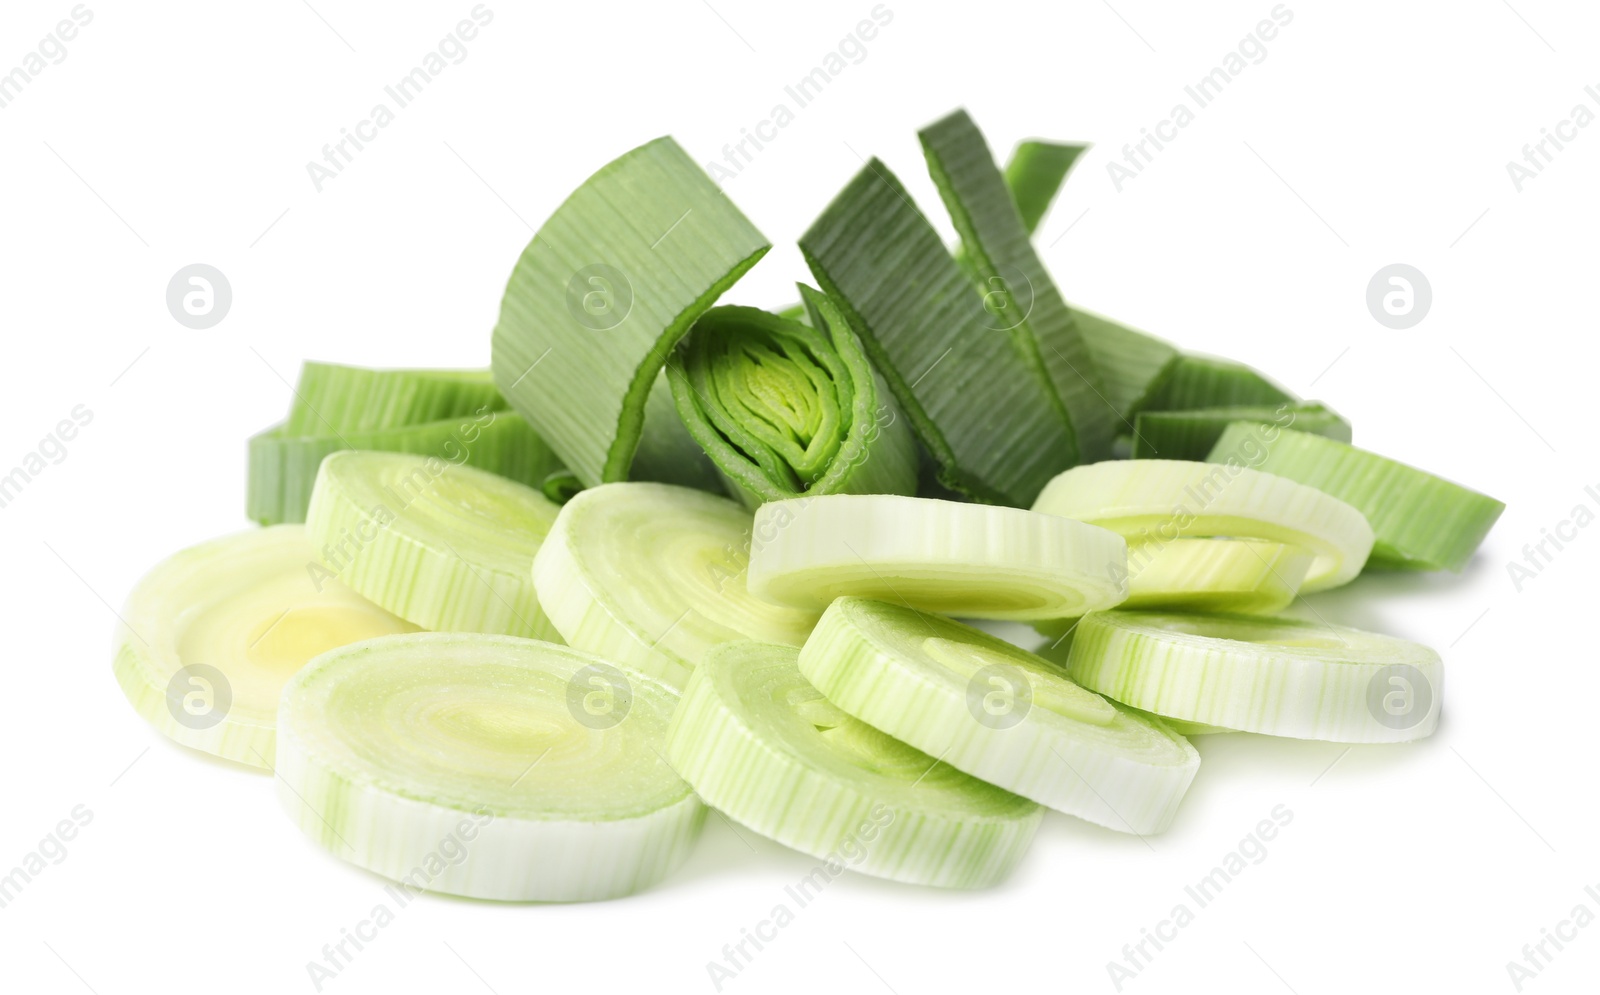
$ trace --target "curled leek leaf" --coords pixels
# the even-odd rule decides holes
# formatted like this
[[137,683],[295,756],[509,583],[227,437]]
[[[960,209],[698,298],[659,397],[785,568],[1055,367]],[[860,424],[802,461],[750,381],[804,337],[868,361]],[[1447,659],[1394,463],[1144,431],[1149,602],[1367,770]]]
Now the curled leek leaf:
[[1132,452],[1133,459],[1156,458],[1203,461],[1213,449],[1229,424],[1236,421],[1251,422],[1313,433],[1346,442],[1351,438],[1351,425],[1335,412],[1315,401],[1275,406],[1248,406],[1194,409],[1179,411],[1144,411],[1136,416]]

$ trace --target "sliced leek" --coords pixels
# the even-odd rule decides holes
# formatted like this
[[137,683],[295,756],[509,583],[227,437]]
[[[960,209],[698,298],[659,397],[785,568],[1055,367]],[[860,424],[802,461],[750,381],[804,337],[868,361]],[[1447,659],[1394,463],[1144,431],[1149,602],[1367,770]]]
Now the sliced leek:
[[492,339],[495,381],[512,405],[530,421],[585,486],[632,477],[715,487],[714,468],[677,417],[662,369],[673,347],[701,314],[769,249],[769,243],[674,140],[662,137],[629,152],[601,168],[559,206],[527,246],[510,277]]
[[337,856],[409,887],[476,898],[509,901],[587,901],[626,895],[656,883],[684,860],[703,825],[704,807],[660,755],[676,694],[656,681],[569,648],[514,637],[470,634],[424,633],[373,640],[323,654],[286,686],[279,713],[278,794],[283,808],[302,831]]
[[531,574],[533,557],[560,509],[536,490],[490,473],[416,455],[349,451],[332,454],[323,462],[308,513],[307,529],[326,577],[335,577],[382,607],[428,630],[504,634],[559,641],[559,636],[539,607]]
[[1308,592],[1346,584],[1359,573],[1373,545],[1373,530],[1359,510],[1314,488],[1249,468],[1235,455],[1222,465],[1168,460],[1134,460],[1107,462],[1074,468],[1054,478],[1035,503],[1034,510],[1073,518],[1113,530],[1133,543],[1160,544],[1187,537],[1257,538],[1303,547],[1316,556],[1301,587]]
[[[1312,486],[1358,508],[1368,518],[1377,537],[1369,563],[1376,568],[1461,571],[1504,510],[1504,503],[1410,466],[1336,440],[1288,429],[1264,441],[1264,459],[1258,464],[1262,470]],[[1232,425],[1222,434],[1208,459],[1219,460],[1248,443],[1252,436],[1248,425]]]
[[748,582],[750,593],[777,603],[821,612],[837,597],[849,595],[901,602],[920,610],[971,617],[1028,620],[1074,616],[1120,603],[1126,595],[1126,543],[1113,532],[1063,518],[1023,510],[890,495],[838,495],[768,503],[756,512]]
[[1284,608],[1294,601],[1314,559],[1312,552],[1300,546],[1252,539],[1182,538],[1167,542],[1134,543],[1128,550],[1128,597],[1119,608],[1164,608],[1194,611],[1269,612]]
[[1199,766],[1199,755],[1186,741],[1159,722],[1134,714],[1071,682],[1060,668],[997,638],[942,617],[883,602],[847,597],[833,602],[799,655],[800,671],[836,706],[874,727],[941,758],[952,767],[1046,805],[1114,830],[1145,835],[1166,829]]
[[1351,425],[1336,413],[1316,402],[1305,402],[1292,405],[1212,408],[1177,411],[1144,411],[1136,416],[1131,458],[1157,458],[1205,461],[1229,424],[1238,421],[1296,429],[1349,443],[1351,436]]
[[754,308],[729,306],[712,308],[697,321],[669,364],[669,378],[678,412],[691,435],[711,457],[731,492],[751,506],[804,494],[863,493],[911,493],[917,488],[917,443],[891,394],[875,373],[856,335],[828,298],[808,287],[800,288],[811,317],[809,325]]
[[1317,622],[1247,615],[1192,615],[1118,610],[1087,615],[1076,628],[1069,658],[1069,675],[1085,686],[1133,707],[1187,722],[1270,735],[1351,743],[1408,741],[1431,735],[1438,721],[1444,670],[1437,654],[1429,648],[1400,639]]
[[1018,143],[1006,167],[1004,177],[1025,228],[1030,234],[1035,231],[1075,163],[1088,146],[1032,140]]
[[845,868],[904,882],[955,888],[978,888],[1000,882],[1025,853],[1042,815],[1037,805],[967,775],[848,716],[823,698],[802,676],[792,647],[741,641],[710,651],[691,679],[672,723],[667,756],[706,802],[759,833],[827,862],[829,875]]
[[1275,406],[1295,403],[1299,399],[1263,374],[1244,364],[1229,360],[1197,355],[1184,355],[1172,366],[1160,390],[1148,401],[1147,410],[1184,410],[1236,406]]
[[337,582],[317,577],[313,550],[302,526],[291,524],[237,533],[191,547],[161,562],[140,580],[128,598],[117,637],[114,674],[133,708],[161,733],[184,745],[251,766],[272,767],[278,699],[285,682],[310,659],[329,649],[372,637],[411,631],[413,627]]
[[539,603],[567,643],[681,687],[707,650],[721,643],[746,639],[800,646],[814,625],[816,613],[773,605],[748,593],[745,584],[753,515],[733,500],[695,490],[657,483],[627,482],[600,486],[581,492],[564,506],[534,560],[533,577]]

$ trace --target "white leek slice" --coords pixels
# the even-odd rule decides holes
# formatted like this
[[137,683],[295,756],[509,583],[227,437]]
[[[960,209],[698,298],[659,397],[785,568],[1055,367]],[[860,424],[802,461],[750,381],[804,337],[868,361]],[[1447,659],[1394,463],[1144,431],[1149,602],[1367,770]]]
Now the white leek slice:
[[118,633],[113,672],[136,711],[163,734],[184,745],[252,766],[272,767],[278,700],[285,682],[310,659],[327,650],[371,637],[411,631],[415,628],[335,581],[317,579],[315,559],[303,525],[287,524],[243,532],[208,541],[175,554],[148,572],[131,591]]
[[834,864],[901,882],[977,889],[1001,881],[1026,851],[1042,815],[1035,804],[969,776],[840,712],[801,676],[794,648],[743,641],[709,651],[694,674],[671,724],[668,757],[706,802],[765,836]]
[[1135,714],[1070,681],[1061,668],[999,639],[946,618],[888,603],[841,597],[824,614],[800,655],[800,671],[829,699],[846,712],[974,776],[1054,808],[1111,829],[1145,835],[1168,828],[1201,760],[1187,741],[1156,720]]
[[329,455],[321,465],[307,516],[307,529],[327,576],[334,576],[382,607],[428,630],[506,634],[558,641],[556,631],[540,609],[530,573],[533,557],[561,508],[533,489],[492,473],[430,457],[385,452],[347,451]]
[[1304,547],[1316,556],[1301,587],[1306,593],[1338,586],[1357,577],[1375,542],[1372,528],[1359,510],[1314,488],[1249,468],[1234,459],[1211,464],[1172,460],[1123,460],[1076,467],[1056,476],[1042,492],[1032,509],[1096,524],[1125,536],[1131,543],[1169,543],[1180,537],[1221,537],[1261,539]]
[[1166,543],[1136,543],[1128,549],[1129,597],[1119,607],[1131,609],[1156,607],[1197,611],[1270,612],[1284,608],[1294,601],[1315,556],[1301,546],[1251,539],[1177,539]]
[[283,808],[304,832],[335,855],[395,881],[436,892],[506,901],[588,901],[630,894],[658,881],[684,860],[703,824],[704,807],[660,755],[676,694],[663,684],[569,648],[506,635],[421,633],[367,641],[324,654],[295,676],[284,692],[279,715],[278,792]]
[[1354,743],[1407,741],[1429,736],[1437,725],[1442,693],[1443,665],[1434,650],[1405,640],[1339,626],[1264,616],[1126,612],[1118,610],[1087,615],[1076,628],[1069,657],[1069,675],[1085,686],[1134,707],[1187,722],[1270,735]]
[[839,596],[850,595],[905,603],[922,610],[978,618],[1032,620],[1074,616],[1120,603],[1127,594],[1125,540],[1110,531],[1067,519],[1018,509],[894,495],[832,495],[769,502],[757,510],[748,582],[750,592],[774,602],[821,611]]
[[813,627],[817,613],[776,606],[749,594],[745,584],[752,514],[737,502],[701,491],[664,484],[623,481],[584,490],[564,506],[534,560],[533,577],[540,604],[568,644],[633,667],[681,688],[694,666],[711,646],[747,638],[799,647]]

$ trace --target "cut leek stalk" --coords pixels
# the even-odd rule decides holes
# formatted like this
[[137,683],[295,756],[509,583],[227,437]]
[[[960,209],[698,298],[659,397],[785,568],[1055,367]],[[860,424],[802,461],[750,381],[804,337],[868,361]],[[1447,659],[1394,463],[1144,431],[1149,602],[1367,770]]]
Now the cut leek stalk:
[[1315,557],[1301,546],[1251,539],[1181,538],[1168,542],[1135,543],[1128,551],[1128,597],[1119,607],[1130,609],[1159,608],[1193,611],[1220,611],[1250,613],[1278,611],[1294,601]]
[[1071,433],[1072,447],[1070,462],[1091,462],[1109,457],[1119,414],[1106,397],[1104,381],[1074,318],[1038,256],[1010,192],[981,132],[965,111],[957,111],[919,133],[929,171],[949,211],[977,279],[999,323],[1010,332],[1019,350],[1046,372]]
[[720,643],[750,639],[799,647],[815,623],[816,613],[773,605],[748,593],[745,583],[751,537],[752,514],[733,500],[691,489],[645,482],[625,482],[587,489],[565,504],[534,559],[533,577],[539,603],[567,643],[681,687],[707,650]]
[[419,369],[381,370],[307,361],[303,366],[290,413],[283,426],[291,437],[342,432],[364,432],[425,423],[506,407],[487,370],[433,370]]
[[[1461,571],[1504,510],[1504,503],[1410,466],[1336,440],[1289,429],[1263,441],[1265,452],[1260,469],[1311,486],[1357,507],[1368,518],[1377,537],[1368,565],[1383,569]],[[1250,426],[1232,425],[1223,433],[1209,458],[1217,461],[1250,442]]]
[[1184,355],[1173,365],[1161,389],[1147,404],[1146,410],[1184,410],[1239,406],[1276,406],[1296,403],[1299,398],[1247,365],[1224,359],[1195,355]]
[[251,766],[272,767],[278,699],[285,682],[311,658],[334,647],[378,636],[411,631],[415,628],[336,582],[316,579],[312,549],[302,525],[289,524],[238,533],[193,546],[163,561],[142,578],[130,594],[117,637],[114,673],[132,707],[161,733],[184,745]]
[[954,888],[981,888],[1001,881],[1025,853],[1043,813],[1033,803],[971,777],[848,716],[823,698],[802,676],[792,647],[741,641],[710,651],[691,679],[671,726],[667,756],[707,803],[763,835],[827,862],[832,875],[844,868],[903,882]]
[[1358,575],[1373,545],[1373,530],[1359,510],[1314,488],[1244,466],[1236,455],[1222,465],[1168,460],[1112,461],[1074,468],[1056,477],[1040,496],[1033,510],[1093,523],[1123,535],[1131,543],[1168,543],[1181,537],[1225,537],[1262,539],[1303,547],[1316,556],[1301,586],[1305,592],[1328,589],[1348,582]]
[[1029,504],[1052,475],[1072,464],[1073,439],[1055,390],[1036,355],[1021,350],[1003,320],[983,308],[983,299],[899,181],[876,158],[863,168],[800,239],[800,247],[816,280],[850,322],[933,461],[940,486],[985,502],[1023,506]]
[[1431,735],[1437,723],[1442,692],[1443,666],[1434,650],[1404,640],[1348,628],[1284,618],[1240,615],[1192,615],[1118,610],[1087,615],[1077,626],[1069,658],[1069,675],[1083,685],[1126,704],[1160,715],[1210,726],[1287,737],[1357,743],[1407,741]]
[[624,154],[595,173],[543,224],[518,261],[507,287],[492,342],[495,381],[512,405],[530,421],[585,486],[632,478],[714,487],[718,481],[711,463],[677,418],[662,368],[673,348],[700,315],[769,249],[769,243],[674,140],[662,137]]
[[285,689],[279,713],[278,794],[283,808],[302,831],[337,856],[411,888],[490,900],[572,902],[625,896],[657,882],[684,861],[704,822],[704,807],[660,755],[676,694],[656,681],[568,648],[509,636],[423,633],[372,640],[326,653],[296,675]]
[[1026,230],[1030,235],[1035,231],[1075,163],[1088,146],[1032,140],[1018,143],[1005,169],[1004,178]]
[[918,452],[913,434],[844,318],[824,295],[802,285],[801,293],[812,315],[809,325],[754,308],[729,306],[712,308],[696,322],[668,369],[677,410],[689,432],[711,457],[731,492],[751,506],[804,494],[863,493],[911,493],[916,489]]
[[1306,402],[1293,405],[1213,408],[1182,411],[1146,411],[1136,415],[1132,454],[1134,459],[1153,458],[1205,461],[1228,425],[1237,420],[1308,432],[1349,443],[1351,436],[1351,425],[1335,412],[1316,402]]
[[332,454],[323,462],[308,513],[307,530],[327,577],[335,577],[383,608],[427,630],[504,634],[559,641],[559,636],[539,607],[531,575],[533,557],[561,508],[535,490],[490,473],[421,456],[375,452],[349,451]]
[[1159,722],[1139,716],[1068,680],[1063,670],[1002,640],[948,619],[888,603],[848,597],[834,601],[799,654],[800,672],[842,710],[920,749],[934,753],[951,766],[1020,795],[1110,829],[1144,835],[1167,829],[1199,765],[1199,756],[1189,743]]
[[978,618],[1029,620],[1074,616],[1120,603],[1126,595],[1126,544],[1120,536],[1095,526],[1029,511],[892,495],[838,495],[768,503],[756,512],[748,582],[750,593],[777,603],[821,612],[837,597],[851,595],[904,603],[920,610]]

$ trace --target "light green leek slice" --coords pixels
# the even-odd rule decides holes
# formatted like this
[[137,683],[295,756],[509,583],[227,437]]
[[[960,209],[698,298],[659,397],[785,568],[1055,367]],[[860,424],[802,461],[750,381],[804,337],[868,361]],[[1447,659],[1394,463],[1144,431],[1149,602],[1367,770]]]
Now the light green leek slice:
[[278,794],[283,808],[301,830],[336,856],[411,888],[491,900],[568,902],[613,898],[651,886],[683,862],[703,825],[704,807],[660,755],[676,694],[650,678],[568,648],[514,637],[474,634],[421,633],[373,640],[325,653],[294,677],[284,693],[279,713]]
[[712,459],[731,492],[751,506],[804,494],[863,493],[911,493],[917,488],[917,442],[888,389],[876,375],[857,337],[826,297],[808,287],[800,287],[812,320],[807,324],[748,307],[714,307],[701,317],[680,345],[668,370],[674,398],[683,423]]
[[1373,530],[1359,510],[1314,488],[1248,467],[1236,456],[1221,465],[1170,460],[1112,461],[1074,468],[1056,477],[1041,494],[1033,510],[1073,518],[1110,529],[1133,542],[1167,543],[1183,537],[1257,538],[1303,547],[1316,556],[1301,586],[1307,592],[1337,587],[1357,577],[1373,545]]
[[[1461,571],[1506,507],[1500,501],[1415,468],[1342,442],[1288,429],[1262,441],[1265,457],[1258,464],[1262,470],[1317,488],[1362,510],[1377,536],[1368,565],[1383,569]],[[1222,460],[1252,440],[1251,426],[1234,424],[1223,433],[1208,459]]]
[[802,678],[793,647],[744,642],[720,646],[708,653],[691,680],[672,722],[667,755],[706,803],[765,836],[827,862],[799,885],[802,890],[818,887],[845,868],[908,883],[976,889],[1000,882],[1025,853],[1042,815],[1037,805],[969,776],[844,714]]
[[745,582],[751,538],[752,513],[732,500],[693,489],[646,482],[624,482],[584,490],[564,506],[534,559],[533,578],[540,605],[567,643],[681,687],[708,649],[723,642],[751,639],[799,647],[813,627],[817,613],[773,605],[748,593]]
[[601,168],[561,204],[522,253],[508,284],[493,337],[494,379],[513,407],[528,419],[586,487],[630,477],[715,487],[714,468],[676,416],[662,369],[672,349],[704,311],[769,249],[769,243],[676,142],[664,137],[638,147]]
[[1202,461],[1206,459],[1230,423],[1240,421],[1296,429],[1349,443],[1351,437],[1351,426],[1344,418],[1316,401],[1274,406],[1243,406],[1172,411],[1146,411],[1136,415],[1132,459],[1155,458]]
[[382,370],[308,361],[302,367],[291,411],[283,426],[290,436],[318,435],[333,432],[364,432],[425,423],[506,407],[487,370],[439,370],[417,369]]
[[1145,835],[1166,829],[1199,766],[1199,755],[1186,741],[1159,722],[1134,714],[1071,682],[1059,667],[994,637],[942,617],[883,602],[847,597],[833,602],[800,653],[800,670],[833,704],[866,723],[938,757],[952,767],[1046,805],[1114,830]]
[[837,597],[849,595],[902,602],[921,610],[969,617],[1028,620],[1074,616],[1118,604],[1126,595],[1126,546],[1120,535],[1064,518],[1023,510],[890,495],[837,495],[775,502],[762,506],[756,514],[748,582],[751,593],[783,605],[822,611]]
[[335,577],[375,603],[427,630],[504,634],[559,641],[559,636],[539,607],[530,572],[534,556],[560,509],[538,491],[490,473],[421,456],[347,450],[324,459],[308,513],[307,528],[326,578]]
[[1229,360],[1197,355],[1184,355],[1176,362],[1166,377],[1161,389],[1151,398],[1143,410],[1170,411],[1239,406],[1276,406],[1297,403],[1300,399],[1249,366]]
[[1086,615],[1075,631],[1069,658],[1070,675],[1083,685],[1133,707],[1187,722],[1278,736],[1357,743],[1406,741],[1429,736],[1437,725],[1444,672],[1438,655],[1427,647],[1395,638],[1343,627],[1284,618],[1241,615],[1191,615],[1117,610]]
[[1251,539],[1181,538],[1168,542],[1148,541],[1131,545],[1128,554],[1129,597],[1119,606],[1126,609],[1161,608],[1192,611],[1273,612],[1292,604],[1315,558],[1311,551],[1296,545]]
[[119,626],[113,669],[120,686],[135,710],[161,733],[184,745],[251,766],[270,768],[273,762],[278,698],[284,683],[311,658],[333,647],[378,636],[413,631],[413,626],[378,607],[338,582],[317,578],[315,557],[303,526],[290,524],[237,533],[203,543],[173,555],[143,576],[130,594]]
[[876,158],[863,168],[800,239],[800,247],[814,276],[857,333],[932,458],[939,484],[970,498],[1017,506],[1029,504],[1052,475],[1073,463],[1074,442],[1054,388],[1035,354],[1022,351],[1004,319],[984,309],[983,299],[904,188]]
[[1004,178],[1027,232],[1031,235],[1037,228],[1078,158],[1089,146],[1034,140],[1018,143],[1005,169]]
[[1107,398],[1103,379],[1071,313],[1034,249],[1026,227],[981,132],[965,111],[957,111],[919,133],[931,176],[938,187],[993,314],[1013,336],[1019,349],[1047,373],[1072,435],[1071,462],[1091,462],[1109,457],[1119,413]]

